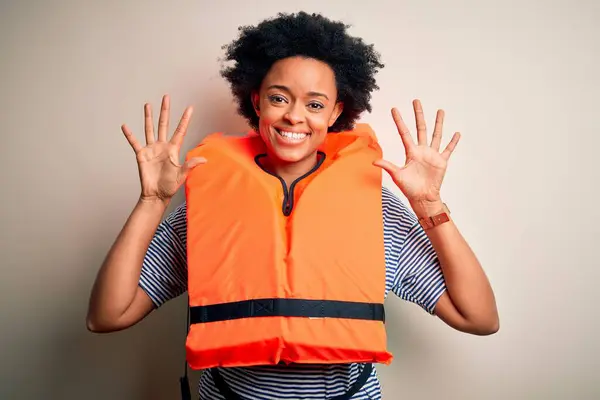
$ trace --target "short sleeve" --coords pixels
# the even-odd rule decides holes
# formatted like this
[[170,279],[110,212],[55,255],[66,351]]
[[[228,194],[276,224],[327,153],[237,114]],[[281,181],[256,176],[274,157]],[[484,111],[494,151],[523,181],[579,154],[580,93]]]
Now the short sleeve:
[[186,207],[185,202],[172,212],[159,225],[151,242],[144,258],[139,281],[139,285],[151,299],[156,309],[166,302],[184,293],[187,287],[186,230]]
[[383,193],[384,205],[384,222],[385,236],[388,242],[387,257],[391,266],[389,285],[392,292],[402,299],[413,303],[421,307],[430,314],[434,313],[435,305],[446,289],[445,279],[436,253],[427,235],[419,223],[413,212],[397,197],[385,188]]
[[446,289],[445,281],[437,255],[428,237],[419,223],[416,223],[409,232],[401,252],[399,260],[397,284],[391,290],[401,298],[414,303],[420,306],[429,313],[433,314],[437,302]]

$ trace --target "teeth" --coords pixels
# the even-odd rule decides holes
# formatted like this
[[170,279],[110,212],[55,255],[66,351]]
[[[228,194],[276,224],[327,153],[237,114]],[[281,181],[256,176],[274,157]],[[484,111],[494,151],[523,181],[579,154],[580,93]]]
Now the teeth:
[[279,134],[284,137],[290,139],[297,140],[301,140],[307,137],[307,134],[305,133],[299,133],[283,131],[279,131]]

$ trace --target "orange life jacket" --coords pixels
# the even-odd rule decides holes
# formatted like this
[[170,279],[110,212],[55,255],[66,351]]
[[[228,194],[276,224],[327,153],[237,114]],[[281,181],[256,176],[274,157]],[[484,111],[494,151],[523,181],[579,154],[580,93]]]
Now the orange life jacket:
[[218,133],[211,135],[188,153],[188,157],[205,157],[209,162],[194,169],[186,179],[188,282],[190,324],[186,344],[187,361],[191,368],[198,369],[291,363],[325,363],[376,362],[389,364],[393,356],[387,352],[384,319],[385,267],[381,192],[381,169],[371,164],[383,154],[369,125],[360,124],[352,131],[329,134],[319,151],[319,162],[312,171],[286,187],[285,182],[262,167],[267,148],[257,134],[240,137],[229,137]]

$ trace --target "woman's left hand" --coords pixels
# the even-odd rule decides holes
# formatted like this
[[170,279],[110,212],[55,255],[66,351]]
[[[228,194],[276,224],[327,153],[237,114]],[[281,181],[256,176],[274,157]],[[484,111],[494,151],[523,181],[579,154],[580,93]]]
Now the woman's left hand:
[[407,198],[418,217],[424,217],[440,211],[442,206],[440,191],[447,167],[448,161],[460,138],[460,134],[456,132],[442,153],[439,152],[442,134],[444,111],[439,109],[436,116],[435,125],[430,146],[427,142],[427,129],[420,100],[413,100],[413,106],[416,120],[418,145],[414,143],[409,131],[397,109],[392,109],[392,115],[399,132],[406,154],[406,161],[404,167],[399,167],[386,160],[378,160],[373,164],[382,168],[388,172],[395,183]]

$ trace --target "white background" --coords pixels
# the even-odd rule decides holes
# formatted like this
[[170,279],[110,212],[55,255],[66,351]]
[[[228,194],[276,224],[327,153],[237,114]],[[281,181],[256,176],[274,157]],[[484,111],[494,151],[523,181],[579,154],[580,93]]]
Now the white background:
[[[0,256],[2,271],[0,282],[1,317],[0,397],[4,399],[179,399],[178,379],[183,369],[185,330],[185,295],[129,330],[109,335],[95,335],[86,331],[85,318],[90,287],[103,258],[135,203],[140,189],[134,155],[119,128],[125,121],[143,140],[143,102],[151,101],[157,110],[163,93],[172,97],[172,121],[177,121],[188,103],[196,108],[184,151],[212,131],[241,132],[248,128],[237,115],[226,84],[218,75],[221,46],[236,38],[238,25],[254,24],[281,11],[320,12],[353,25],[351,32],[376,45],[387,67],[377,76],[381,89],[373,97],[374,112],[362,118],[373,125],[389,159],[402,164],[405,154],[389,113],[396,105],[413,128],[412,99],[421,98],[431,128],[437,107],[446,109],[445,144],[455,130],[463,136],[452,158],[442,192],[457,224],[480,259],[495,289],[501,320],[500,332],[488,338],[458,333],[416,307],[391,296],[387,303],[390,350],[396,355],[393,365],[379,368],[386,399],[586,399],[600,398],[597,300],[599,220],[598,122],[600,3],[591,1],[360,1],[219,1],[4,1],[0,7],[0,165],[2,187]],[[173,206],[183,201],[181,192]]]

